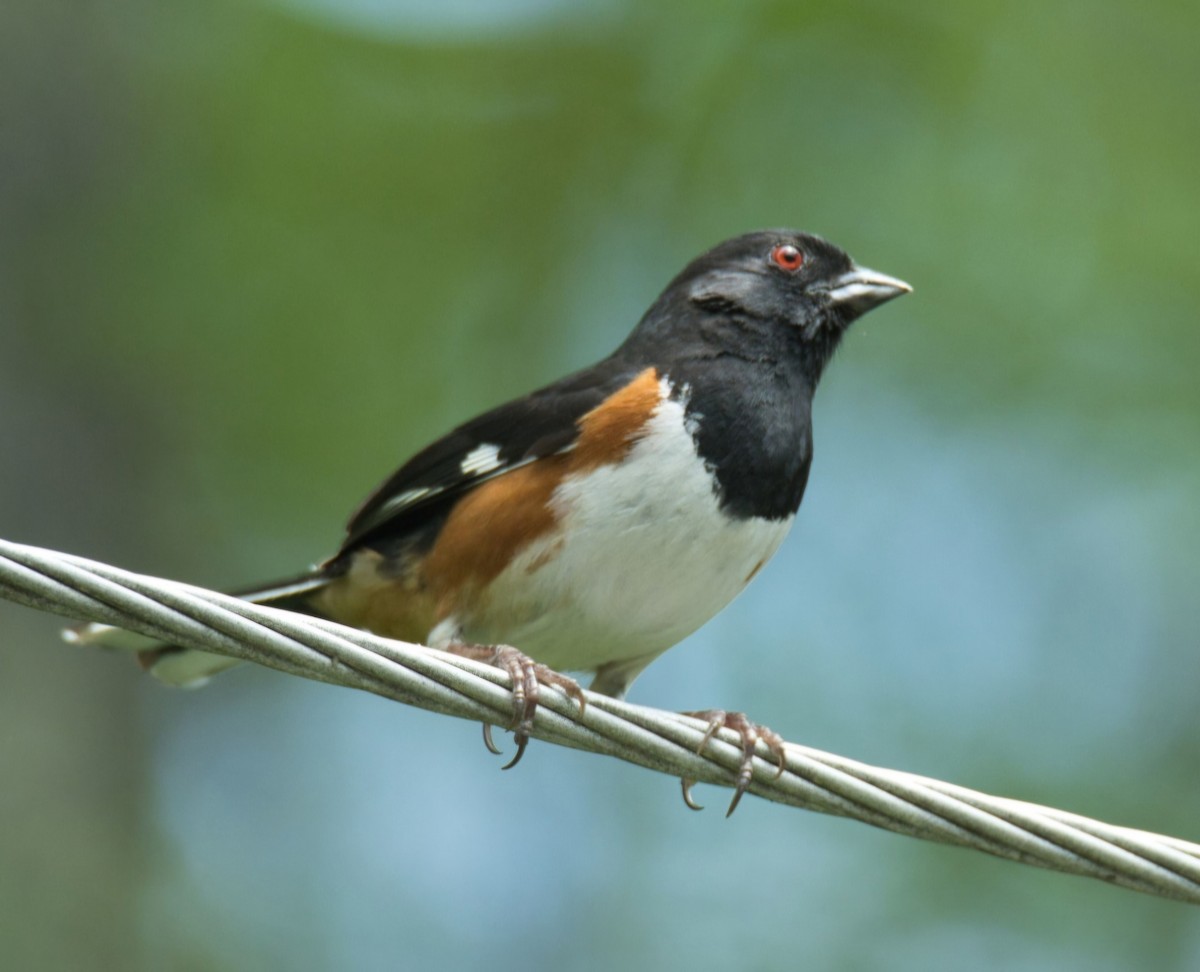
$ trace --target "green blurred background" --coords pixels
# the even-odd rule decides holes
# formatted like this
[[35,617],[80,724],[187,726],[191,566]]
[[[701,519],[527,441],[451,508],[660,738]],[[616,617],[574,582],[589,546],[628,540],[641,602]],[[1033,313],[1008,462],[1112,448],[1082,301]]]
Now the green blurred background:
[[[1194,3],[655,3],[554,0],[221,0],[207,4],[10,0],[0,13],[0,535],[221,588],[289,572],[333,551],[345,513],[396,463],[452,423],[606,353],[685,260],[722,238],[751,228],[791,224],[824,234],[917,292],[857,324],[818,395],[815,473],[796,529],[775,562],[734,606],[639,679],[632,700],[667,708],[743,708],[797,742],[1127,824],[1200,840],[1200,409],[1197,242],[1200,237],[1200,11]],[[517,772],[501,774],[473,725],[248,668],[195,693],[163,689],[122,659],[62,646],[54,618],[0,603],[0,966],[13,969],[784,968],[1197,969],[1200,922],[1194,909],[750,800],[734,816],[684,811],[674,780],[536,743]]]

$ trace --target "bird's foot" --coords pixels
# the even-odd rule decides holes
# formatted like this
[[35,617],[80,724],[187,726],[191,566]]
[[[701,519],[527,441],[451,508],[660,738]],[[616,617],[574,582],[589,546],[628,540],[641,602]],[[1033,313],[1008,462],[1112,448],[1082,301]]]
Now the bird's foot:
[[[586,699],[580,686],[575,680],[535,661],[515,648],[505,645],[480,645],[458,642],[447,645],[446,651],[489,664],[507,673],[511,681],[513,717],[508,728],[513,732],[517,750],[513,758],[502,769],[509,769],[517,764],[525,752],[539,700],[541,686],[548,685],[562,689],[567,695],[579,702],[581,715],[586,705]],[[483,723],[483,734],[485,745],[492,754],[501,755],[500,751],[493,742],[490,723]]]
[[[748,720],[744,713],[719,710],[701,710],[681,713],[688,716],[707,721],[708,725],[697,752],[702,754],[705,747],[719,729],[728,728],[738,733],[742,743],[743,757],[736,776],[734,793],[726,814],[727,818],[734,812],[752,780],[755,749],[760,740],[768,747],[775,759],[777,770],[773,779],[778,779],[785,769],[786,755],[783,738],[768,728]],[[692,800],[691,789],[695,781],[684,778],[681,782],[684,802],[689,808],[695,810],[703,809]]]

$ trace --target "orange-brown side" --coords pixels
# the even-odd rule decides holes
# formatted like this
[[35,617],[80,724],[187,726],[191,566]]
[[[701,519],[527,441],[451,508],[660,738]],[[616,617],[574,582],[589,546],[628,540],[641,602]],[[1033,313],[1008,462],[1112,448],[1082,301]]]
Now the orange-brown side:
[[[470,490],[453,508],[433,546],[423,558],[404,565],[386,564],[373,551],[361,551],[344,579],[321,593],[317,607],[335,619],[383,634],[412,641],[422,641],[437,622],[451,615],[471,614],[471,606],[484,589],[528,545],[553,533],[559,519],[550,501],[563,478],[622,460],[642,434],[662,398],[657,370],[651,367],[579,420],[579,436],[572,451],[542,459],[491,479]],[[557,549],[552,546],[538,560],[539,567],[551,561]]]
[[567,473],[575,473],[622,461],[642,433],[661,400],[660,380],[656,369],[648,367],[632,381],[579,420],[580,433],[574,449],[564,457],[568,460]]

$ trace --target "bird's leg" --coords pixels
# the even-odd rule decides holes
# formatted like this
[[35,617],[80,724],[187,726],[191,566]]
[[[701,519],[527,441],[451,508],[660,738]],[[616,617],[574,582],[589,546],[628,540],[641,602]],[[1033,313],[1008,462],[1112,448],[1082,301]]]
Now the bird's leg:
[[[513,718],[508,728],[513,732],[517,748],[516,754],[502,769],[509,769],[516,765],[524,754],[538,704],[541,685],[557,686],[579,703],[581,715],[587,703],[583,691],[575,680],[535,661],[515,648],[505,645],[482,645],[453,641],[445,646],[445,651],[491,665],[507,673],[511,681]],[[493,743],[490,724],[483,723],[484,742],[490,752],[500,756],[500,751]]]
[[[785,769],[786,755],[783,738],[767,727],[751,722],[742,712],[727,712],[723,710],[700,710],[681,713],[688,716],[707,721],[708,725],[697,752],[701,753],[717,731],[722,728],[732,729],[741,736],[743,757],[736,776],[734,794],[725,817],[733,813],[752,780],[754,755],[757,743],[761,740],[776,758],[777,770],[773,779],[778,779]],[[695,781],[686,779],[681,780],[684,801],[689,808],[696,810],[703,809],[691,799],[691,788]]]

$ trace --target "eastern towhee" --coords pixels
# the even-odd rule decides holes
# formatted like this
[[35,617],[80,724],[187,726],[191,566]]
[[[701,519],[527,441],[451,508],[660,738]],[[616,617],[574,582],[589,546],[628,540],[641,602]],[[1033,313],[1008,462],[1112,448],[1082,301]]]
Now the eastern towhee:
[[[811,403],[820,375],[852,320],[912,288],[902,281],[856,265],[843,250],[815,236],[787,229],[749,233],[723,242],[689,264],[664,290],[622,345],[600,362],[468,421],[412,457],[357,509],[338,554],[297,577],[240,593],[249,600],[313,614],[377,633],[491,661],[513,676],[517,761],[526,744],[541,682],[558,685],[583,700],[576,684],[558,671],[593,671],[591,690],[619,698],[650,661],[704,624],[740,592],[779,548],[801,503],[812,458]],[[76,628],[72,639],[137,649],[144,666],[167,683],[192,683],[236,663],[225,657],[160,645],[103,625]],[[752,751],[761,737],[782,761],[782,740],[736,713],[704,712],[711,725],[738,729],[746,752],[730,813],[750,781]]]

